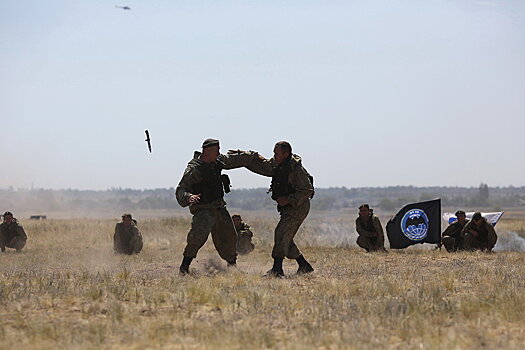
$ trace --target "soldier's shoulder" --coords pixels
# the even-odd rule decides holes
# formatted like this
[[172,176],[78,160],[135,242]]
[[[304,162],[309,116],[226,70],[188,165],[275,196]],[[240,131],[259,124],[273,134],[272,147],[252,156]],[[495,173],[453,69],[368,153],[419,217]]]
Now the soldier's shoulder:
[[380,221],[379,217],[374,214],[372,216],[372,220],[375,221]]

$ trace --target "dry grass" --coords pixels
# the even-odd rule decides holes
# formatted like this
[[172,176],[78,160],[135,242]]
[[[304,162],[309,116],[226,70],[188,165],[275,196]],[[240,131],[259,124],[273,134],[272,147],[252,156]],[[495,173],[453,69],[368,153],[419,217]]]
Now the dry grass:
[[[311,348],[332,349],[407,349],[522,348],[525,341],[525,259],[523,253],[505,252],[490,254],[473,253],[449,254],[445,252],[414,249],[386,254],[367,254],[353,247],[353,219],[330,221],[313,215],[299,235],[299,245],[317,270],[309,276],[294,277],[295,263],[289,261],[284,267],[290,278],[270,279],[261,276],[270,266],[270,243],[276,216],[245,217],[256,233],[256,250],[246,257],[240,257],[238,271],[225,271],[209,241],[193,265],[193,276],[179,277],[177,271],[190,219],[189,215],[181,218],[159,218],[139,221],[145,240],[144,252],[137,256],[116,256],[111,253],[111,237],[115,221],[52,220],[24,223],[30,239],[24,252],[0,254],[0,348],[24,347],[34,349],[162,348],[169,349]],[[508,225],[524,225],[519,222]]]

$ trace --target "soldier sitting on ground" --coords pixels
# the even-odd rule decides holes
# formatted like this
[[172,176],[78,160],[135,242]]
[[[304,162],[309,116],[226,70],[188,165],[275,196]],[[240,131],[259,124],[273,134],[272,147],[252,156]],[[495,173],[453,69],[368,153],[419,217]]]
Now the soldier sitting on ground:
[[0,224],[0,250],[5,253],[6,247],[16,249],[16,251],[20,251],[25,245],[27,240],[27,236],[22,226],[19,224],[17,219],[13,217],[13,213],[6,211],[3,216],[3,223]]
[[475,212],[472,217],[472,220],[465,225],[462,231],[463,241],[465,250],[478,250],[491,252],[497,241],[497,235],[492,225],[484,218],[482,216],[480,212]]
[[243,222],[241,216],[235,213],[232,218],[237,234],[237,243],[236,248],[238,254],[245,255],[249,254],[254,249],[254,245],[252,242],[253,233],[251,232],[250,228],[247,224]]
[[449,225],[442,234],[442,240],[441,244],[445,246],[446,250],[449,252],[453,252],[463,249],[463,237],[461,233],[465,225],[470,221],[466,219],[466,215],[464,211],[459,210],[455,213],[457,220]]
[[386,252],[384,245],[384,235],[382,227],[378,217],[374,215],[368,204],[362,204],[359,208],[359,215],[356,221],[356,229],[358,234],[357,245],[369,252],[378,251]]
[[127,213],[122,215],[122,222],[116,224],[115,228],[114,239],[114,249],[115,253],[124,254],[129,254],[127,255],[135,254],[140,252],[143,246],[143,241],[142,236],[139,229],[138,229],[136,220],[133,219],[131,214]]

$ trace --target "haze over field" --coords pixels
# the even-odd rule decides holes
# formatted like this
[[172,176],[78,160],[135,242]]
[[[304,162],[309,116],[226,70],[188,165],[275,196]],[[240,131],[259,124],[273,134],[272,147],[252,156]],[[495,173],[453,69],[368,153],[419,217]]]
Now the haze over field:
[[[122,1],[132,9],[126,12],[107,1],[4,1],[0,2],[0,146],[3,164],[0,174],[0,187],[105,189],[113,187],[132,188],[168,188],[176,185],[191,155],[206,137],[221,138],[223,151],[229,148],[256,149],[269,158],[274,142],[283,138],[291,142],[320,187],[411,185],[477,186],[481,181],[492,186],[525,185],[524,139],[525,79],[525,3],[521,1],[327,1],[321,2],[288,0],[263,2],[185,1]],[[242,170],[231,171],[232,181],[237,188],[267,187],[269,180]],[[154,153],[148,155],[144,138],[144,128],[151,132]]]

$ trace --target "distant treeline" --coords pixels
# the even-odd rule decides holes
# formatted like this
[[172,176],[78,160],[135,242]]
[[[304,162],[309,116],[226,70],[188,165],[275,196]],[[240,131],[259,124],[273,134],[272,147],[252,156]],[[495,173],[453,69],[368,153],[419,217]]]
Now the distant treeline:
[[[316,188],[315,196],[312,202],[312,210],[337,210],[343,208],[354,208],[362,203],[369,203],[374,207],[386,211],[392,211],[410,202],[441,197],[443,206],[452,207],[488,207],[494,209],[499,209],[510,207],[525,206],[525,187],[490,187],[484,183],[478,187],[465,188],[459,187],[419,187],[409,186],[354,188],[339,187],[329,188]],[[145,210],[168,209],[177,210],[181,209],[174,197],[175,188],[165,188],[145,190],[114,188],[102,191],[78,190],[71,189],[63,190],[51,190],[41,189],[25,190],[8,188],[10,189],[0,189],[0,200],[1,210],[20,208],[31,211],[40,212],[47,211],[106,209],[126,211],[141,209]],[[239,189],[225,195],[228,207],[243,210],[259,210],[274,209],[274,202],[270,199],[266,189],[259,188],[255,189]]]

